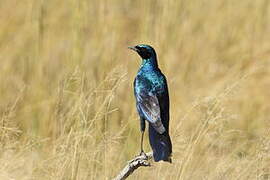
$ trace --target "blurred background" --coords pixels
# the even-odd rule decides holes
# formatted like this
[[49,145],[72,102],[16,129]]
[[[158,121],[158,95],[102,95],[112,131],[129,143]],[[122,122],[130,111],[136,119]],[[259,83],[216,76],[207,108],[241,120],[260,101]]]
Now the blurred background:
[[[158,54],[159,66],[167,77],[171,101],[170,133],[173,145],[173,163],[153,163],[151,167],[138,170],[128,179],[270,179],[270,22],[270,0],[247,0],[243,1],[225,0],[179,0],[158,1],[150,0],[126,1],[114,0],[68,0],[64,1],[46,0],[3,0],[0,4],[0,172],[0,180],[53,179],[112,179],[128,161],[138,154],[140,149],[140,138],[139,121],[135,106],[135,100],[133,96],[133,80],[141,63],[138,55],[128,50],[127,46],[143,43],[152,45]],[[145,148],[150,151],[148,140],[145,140]]]

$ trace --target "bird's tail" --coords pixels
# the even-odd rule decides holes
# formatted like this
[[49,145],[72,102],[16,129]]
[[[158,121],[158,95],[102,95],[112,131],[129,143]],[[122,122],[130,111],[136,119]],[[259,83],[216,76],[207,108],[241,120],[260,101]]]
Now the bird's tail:
[[154,159],[156,162],[161,160],[166,161],[171,163],[172,144],[171,143],[170,137],[167,131],[162,134],[159,134],[149,123],[149,139],[151,147],[152,147]]

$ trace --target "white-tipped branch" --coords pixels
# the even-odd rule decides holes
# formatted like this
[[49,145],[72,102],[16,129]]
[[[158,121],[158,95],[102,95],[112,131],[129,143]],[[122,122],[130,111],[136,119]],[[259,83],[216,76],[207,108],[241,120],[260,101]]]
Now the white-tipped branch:
[[148,161],[153,158],[153,154],[152,152],[148,152],[148,153],[138,156],[131,160],[127,162],[127,164],[113,180],[123,180],[127,178],[130,175],[138,168],[142,166],[146,167],[147,166],[151,166],[150,162]]

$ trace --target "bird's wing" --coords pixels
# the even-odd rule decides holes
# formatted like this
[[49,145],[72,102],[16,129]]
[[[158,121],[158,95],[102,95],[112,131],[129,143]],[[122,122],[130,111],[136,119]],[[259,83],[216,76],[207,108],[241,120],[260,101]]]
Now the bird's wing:
[[156,95],[145,93],[140,93],[136,95],[137,103],[137,107],[141,114],[143,114],[145,118],[153,127],[159,134],[163,134],[165,131],[165,129],[162,123],[160,113],[160,107],[158,99]]

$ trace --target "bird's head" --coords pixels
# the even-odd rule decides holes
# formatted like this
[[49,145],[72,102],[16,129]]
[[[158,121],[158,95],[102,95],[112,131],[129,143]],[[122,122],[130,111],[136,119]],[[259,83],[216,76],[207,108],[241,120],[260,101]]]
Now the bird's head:
[[146,60],[147,59],[156,58],[156,54],[154,48],[153,49],[150,45],[140,44],[139,45],[128,47],[130,49],[135,51],[139,54],[141,58]]

